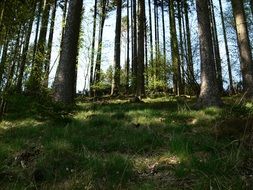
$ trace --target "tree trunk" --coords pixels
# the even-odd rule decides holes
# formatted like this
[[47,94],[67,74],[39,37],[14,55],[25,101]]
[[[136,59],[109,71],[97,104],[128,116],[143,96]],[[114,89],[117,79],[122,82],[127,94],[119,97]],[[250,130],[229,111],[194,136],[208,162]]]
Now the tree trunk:
[[116,1],[117,5],[116,21],[115,36],[114,53],[114,73],[112,81],[111,95],[116,95],[119,93],[120,83],[120,75],[121,67],[120,63],[121,53],[120,55],[121,49],[121,19],[122,5],[122,1],[120,0],[118,0]]
[[104,26],[106,15],[106,0],[102,0],[100,1],[101,7],[100,18],[99,29],[98,44],[98,48],[96,60],[95,71],[95,84],[99,83],[100,81],[101,64],[102,48],[103,32]]
[[198,99],[197,105],[198,107],[219,106],[223,103],[222,102],[219,95],[217,80],[215,80],[215,69],[213,51],[212,46],[213,48],[212,40],[210,24],[210,20],[208,6],[208,0],[196,0],[196,5],[198,21],[199,38],[200,44],[201,67],[201,84],[200,95]]
[[130,63],[130,35],[129,31],[130,33],[129,18],[130,16],[129,11],[129,0],[127,0],[127,51],[126,66],[126,92],[128,95],[129,85],[129,79]]
[[78,43],[81,23],[82,11],[83,0],[73,0],[69,2],[68,16],[67,14],[66,26],[63,39],[62,48],[60,59],[55,78],[54,85],[54,96],[55,100],[63,103],[68,104],[74,103],[74,100],[76,92],[76,78],[77,74],[76,70],[78,51]]
[[187,77],[190,88],[190,94],[192,94],[197,93],[195,94],[199,95],[199,92],[196,92],[196,85],[193,65],[192,54],[191,37],[190,25],[189,24],[188,8],[188,4],[187,0],[184,0],[184,4],[185,20],[186,29],[187,41]]
[[35,58],[34,61],[35,61],[32,66],[32,69],[31,74],[29,80],[28,90],[33,93],[36,93],[41,91],[42,84],[43,80],[43,73],[45,61],[46,47],[45,49],[46,43],[46,38],[47,34],[49,17],[50,5],[47,0],[44,0],[43,11],[43,12],[40,31],[39,38],[35,54]]
[[229,89],[231,94],[235,93],[233,85],[233,81],[232,74],[231,65],[229,52],[227,40],[227,37],[225,25],[223,13],[223,10],[221,0],[219,0],[220,12],[220,13],[222,24],[223,33],[225,46],[226,53],[227,63],[228,68],[229,80]]
[[2,87],[3,83],[3,76],[6,64],[7,57],[7,53],[9,48],[9,39],[8,41],[7,36],[6,34],[5,45],[4,43],[3,51],[0,64],[0,88]]
[[51,19],[49,35],[48,41],[46,58],[45,63],[45,67],[44,65],[45,69],[44,69],[45,74],[44,85],[46,88],[48,87],[50,66],[51,55],[53,39],[54,31],[55,21],[57,5],[57,0],[55,0],[55,2],[53,6],[52,7]]
[[180,61],[178,44],[176,28],[175,20],[174,1],[174,0],[170,1],[169,2],[169,6],[170,12],[169,10],[170,16],[170,24],[171,42],[172,61],[173,73],[173,90],[176,95],[180,95],[181,93],[181,80]]
[[144,97],[145,95],[145,90],[144,71],[144,44],[145,22],[145,1],[143,0],[139,0],[138,3],[139,8],[138,25],[138,60],[137,73],[138,71],[137,78],[138,78],[137,83],[137,94],[136,92],[137,97]]
[[17,87],[16,86],[17,92],[21,92],[22,90],[22,85],[23,79],[25,68],[27,61],[27,56],[29,47],[31,32],[32,34],[32,27],[34,19],[35,18],[31,18],[29,22],[27,32],[26,31],[25,43],[23,49],[21,60],[20,68],[18,76]]
[[137,73],[137,61],[138,63],[137,56],[137,23],[136,6],[136,0],[133,0],[132,3],[132,19],[133,17],[132,24],[133,35],[132,37],[133,43],[132,52],[133,50],[132,65],[132,89],[135,94],[137,90],[137,82],[138,78]]
[[211,0],[209,0],[210,17],[211,21],[211,27],[213,42],[214,56],[216,72],[216,78],[218,83],[219,91],[222,94],[224,90],[223,87],[222,71],[221,64],[221,60],[220,56],[219,45],[217,31],[215,16],[213,4],[213,1]]
[[248,31],[246,23],[246,19],[242,0],[232,0],[232,5],[233,11],[236,27],[238,44],[239,48],[241,65],[241,69],[243,82],[243,90],[244,90],[246,94],[245,93],[246,98],[252,99],[253,97],[253,65],[252,56],[249,38]]
[[94,72],[94,61],[95,51],[95,47],[96,31],[96,27],[97,23],[96,25],[97,17],[97,0],[95,0],[94,11],[93,19],[94,17],[93,24],[93,29],[92,40],[91,55],[90,70],[90,83],[89,81],[90,87],[90,94],[89,94],[91,97],[92,88],[94,77],[93,70]]

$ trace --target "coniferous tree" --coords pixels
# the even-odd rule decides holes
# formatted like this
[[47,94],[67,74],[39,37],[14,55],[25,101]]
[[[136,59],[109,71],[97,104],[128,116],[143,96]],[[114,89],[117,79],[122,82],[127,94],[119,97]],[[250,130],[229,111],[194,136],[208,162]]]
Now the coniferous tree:
[[208,0],[196,0],[196,5],[198,21],[198,28],[200,45],[201,67],[201,83],[200,94],[198,99],[197,106],[201,107],[206,106],[220,106],[222,103],[221,99],[220,99],[218,86],[215,74],[215,69],[213,51],[212,37],[210,25],[211,20],[208,8]]
[[63,38],[62,47],[59,64],[57,70],[54,83],[54,99],[57,101],[62,102],[66,104],[70,104],[74,102],[76,91],[76,79],[77,71],[76,71],[78,51],[78,43],[80,30],[83,0],[72,0],[69,4],[68,14],[67,15],[66,26]]

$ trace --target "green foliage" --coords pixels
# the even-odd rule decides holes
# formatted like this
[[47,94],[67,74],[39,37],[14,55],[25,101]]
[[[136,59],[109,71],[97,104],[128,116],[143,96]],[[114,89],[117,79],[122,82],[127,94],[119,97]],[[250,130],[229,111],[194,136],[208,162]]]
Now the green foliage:
[[159,55],[159,56],[155,58],[149,62],[149,66],[146,71],[148,79],[148,84],[147,88],[149,92],[166,92],[168,89],[168,84],[169,76],[171,72],[171,68],[162,55]]

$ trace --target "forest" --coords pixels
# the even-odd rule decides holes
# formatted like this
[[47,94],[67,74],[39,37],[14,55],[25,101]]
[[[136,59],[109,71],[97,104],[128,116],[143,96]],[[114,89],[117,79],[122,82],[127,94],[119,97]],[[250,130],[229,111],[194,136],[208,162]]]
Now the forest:
[[8,190],[23,189],[149,189],[192,189],[201,190],[240,189],[251,190],[253,185],[253,0],[17,0],[0,0],[0,189]]

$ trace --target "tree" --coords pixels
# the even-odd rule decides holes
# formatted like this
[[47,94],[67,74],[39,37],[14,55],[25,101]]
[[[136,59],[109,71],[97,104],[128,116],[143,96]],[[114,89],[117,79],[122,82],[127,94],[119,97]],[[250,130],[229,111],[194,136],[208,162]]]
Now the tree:
[[[97,23],[96,25],[97,15],[97,0],[95,0],[94,11],[93,20],[94,18],[93,23],[93,29],[92,40],[91,55],[91,60],[90,65],[91,63],[90,70],[90,90],[93,84],[94,75],[93,73],[94,67],[94,63],[95,49],[95,45],[96,31],[96,27]],[[91,89],[90,91],[90,97],[91,95]]]
[[121,54],[120,56],[121,48],[121,19],[122,5],[122,1],[120,0],[116,0],[117,9],[116,20],[115,35],[114,52],[114,69],[113,78],[112,82],[111,95],[116,95],[119,93],[120,81],[120,72],[121,68],[120,63]]
[[245,92],[245,97],[251,99],[253,98],[253,65],[252,56],[248,32],[245,15],[243,4],[243,0],[232,0],[232,6],[233,12],[236,28],[237,34],[237,38],[240,55],[241,68],[242,76],[243,89]]
[[208,6],[208,0],[196,0],[196,5],[198,21],[198,26],[200,46],[201,66],[201,86],[199,98],[198,97],[197,107],[214,106],[220,106],[222,103],[221,99],[220,99],[218,86],[215,74],[215,69],[213,51],[212,46],[213,48],[210,24],[210,20]]
[[143,0],[139,0],[138,3],[139,9],[138,24],[138,55],[137,74],[137,91],[136,95],[139,97],[145,96],[145,91],[144,72],[144,44],[145,22],[146,24],[145,17],[145,1]]
[[170,1],[169,2],[169,11],[170,25],[171,43],[171,48],[173,71],[173,90],[176,95],[180,95],[182,90],[181,77],[180,64],[180,60],[178,44],[176,27],[175,20],[174,1],[174,0]]
[[223,13],[223,10],[221,0],[219,0],[220,14],[222,23],[222,27],[224,40],[226,53],[227,63],[228,69],[229,79],[229,83],[230,93],[234,93],[235,92],[233,87],[233,83],[232,72],[231,68],[230,55],[228,47],[227,39],[227,35],[225,25]]
[[72,0],[69,4],[68,14],[67,15],[66,26],[63,38],[62,46],[62,50],[60,55],[60,59],[56,74],[53,88],[54,90],[54,99],[57,101],[62,102],[66,104],[70,104],[74,102],[76,91],[76,68],[78,52],[78,44],[80,29],[82,10],[83,0]]

